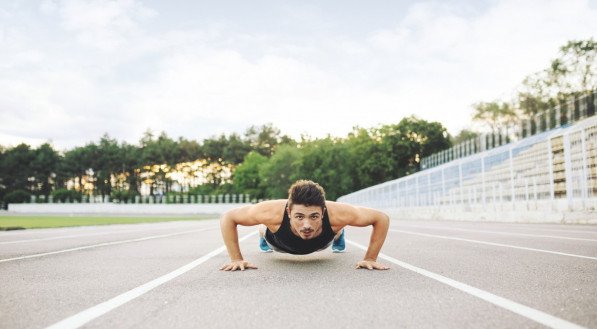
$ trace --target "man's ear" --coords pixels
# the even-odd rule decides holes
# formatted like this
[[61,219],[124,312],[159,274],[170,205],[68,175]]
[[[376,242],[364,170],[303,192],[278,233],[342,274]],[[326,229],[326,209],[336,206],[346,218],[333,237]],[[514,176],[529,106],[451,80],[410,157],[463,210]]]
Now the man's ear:
[[286,210],[289,217],[290,217],[291,212],[289,207],[286,207]]

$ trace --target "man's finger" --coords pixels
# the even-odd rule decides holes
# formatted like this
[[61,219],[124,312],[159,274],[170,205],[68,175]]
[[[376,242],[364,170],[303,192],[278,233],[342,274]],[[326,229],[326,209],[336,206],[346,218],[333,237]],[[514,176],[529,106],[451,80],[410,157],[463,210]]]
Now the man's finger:
[[242,271],[246,270],[245,269],[244,263],[241,263],[240,266],[240,270]]
[[384,265],[381,266],[383,270],[387,270],[390,268],[388,266]]
[[368,269],[371,270],[373,269],[373,266],[372,265],[368,263],[367,266]]

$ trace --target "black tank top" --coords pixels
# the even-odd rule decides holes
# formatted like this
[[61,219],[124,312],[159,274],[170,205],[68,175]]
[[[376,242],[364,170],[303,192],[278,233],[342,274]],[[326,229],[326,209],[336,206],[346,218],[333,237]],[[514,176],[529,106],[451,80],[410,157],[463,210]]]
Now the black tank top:
[[330,224],[326,208],[324,211],[322,222],[322,233],[318,236],[314,238],[305,240],[291,232],[290,219],[285,208],[282,224],[274,234],[267,228],[265,237],[268,242],[282,251],[292,254],[297,254],[302,255],[311,253],[327,247],[333,239],[335,235]]

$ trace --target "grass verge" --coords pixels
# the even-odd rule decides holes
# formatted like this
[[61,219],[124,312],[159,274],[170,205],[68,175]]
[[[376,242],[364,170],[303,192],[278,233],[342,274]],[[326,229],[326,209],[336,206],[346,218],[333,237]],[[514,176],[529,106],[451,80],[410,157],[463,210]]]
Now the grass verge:
[[66,215],[60,216],[38,215],[16,216],[13,215],[9,216],[0,216],[0,231],[33,228],[51,228],[81,226],[121,224],[130,224],[175,221],[188,220],[196,220],[217,218],[217,215],[174,216],[149,216],[145,217],[141,216],[130,217],[124,216],[86,216],[82,215],[72,216]]

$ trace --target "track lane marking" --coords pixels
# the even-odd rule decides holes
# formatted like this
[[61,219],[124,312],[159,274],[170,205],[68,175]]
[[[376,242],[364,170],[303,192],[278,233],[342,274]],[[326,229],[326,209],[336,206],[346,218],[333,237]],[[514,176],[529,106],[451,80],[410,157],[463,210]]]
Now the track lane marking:
[[150,228],[138,230],[124,230],[103,232],[83,234],[64,235],[51,237],[39,238],[19,240],[9,241],[4,241],[0,242],[0,245],[33,242],[42,241],[46,241],[62,239],[75,238],[83,237],[96,236],[115,234],[135,233],[156,230],[161,230],[174,229],[171,227],[165,227],[161,228],[155,227],[157,228]]
[[486,233],[508,235],[514,235],[531,237],[546,238],[562,239],[575,240],[586,241],[597,242],[597,239],[581,238],[570,237],[547,235],[541,235],[525,233],[509,232],[498,231],[486,230],[468,229],[462,228],[438,227],[433,227],[410,225],[397,225],[396,227],[403,227],[423,229],[453,230],[458,231],[473,232]]
[[58,254],[69,252],[82,250],[100,247],[107,246],[129,243],[174,236],[204,231],[217,229],[217,226],[212,228],[206,228],[174,233],[168,234],[158,235],[140,238],[109,242],[79,247],[72,248],[61,250],[29,255],[10,258],[0,259],[0,263],[6,262],[26,259]]
[[[201,257],[171,272],[117,296],[104,302],[87,309],[60,321],[46,328],[47,329],[73,329],[78,328],[95,319],[126,303],[175,278],[187,272],[222,252],[227,249],[224,245]],[[239,243],[258,233],[258,230],[246,235],[239,239]]]
[[389,231],[408,234],[436,238],[467,242],[502,247],[532,251],[552,254],[593,260],[597,260],[597,257],[586,256],[547,250],[532,248],[517,246],[510,245],[497,243],[475,240],[453,237],[437,235],[422,233],[400,230],[393,229],[389,229]]
[[[395,259],[380,252],[378,257],[386,260],[406,269],[445,284],[502,308],[520,315],[526,318],[552,328],[563,329],[586,329],[586,328],[568,321],[516,302],[480,289],[435,273]],[[356,247],[366,251],[368,248],[358,243],[347,239],[346,242]]]

